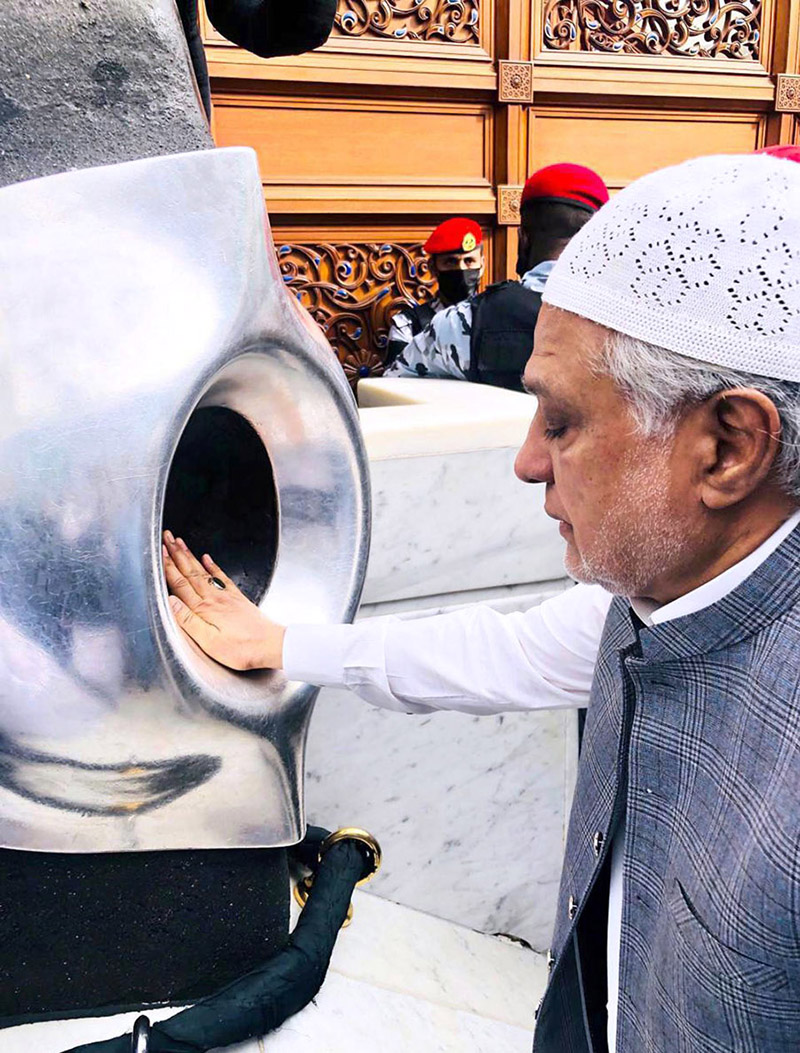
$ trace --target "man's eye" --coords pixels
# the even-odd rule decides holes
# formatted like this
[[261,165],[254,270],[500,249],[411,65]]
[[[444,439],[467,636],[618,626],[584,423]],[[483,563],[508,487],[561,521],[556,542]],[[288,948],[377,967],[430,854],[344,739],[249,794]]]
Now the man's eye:
[[555,428],[550,427],[546,428],[544,433],[545,439],[550,440],[556,439],[562,436],[566,430],[566,424]]

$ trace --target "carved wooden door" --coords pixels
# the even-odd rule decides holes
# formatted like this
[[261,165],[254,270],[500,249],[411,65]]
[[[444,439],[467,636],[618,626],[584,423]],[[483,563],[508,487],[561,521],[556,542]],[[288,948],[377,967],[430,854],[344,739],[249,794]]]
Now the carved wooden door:
[[745,151],[773,142],[800,142],[800,0],[445,0],[341,0],[329,43],[315,53],[291,59],[261,60],[228,44],[204,23],[214,103],[214,132],[219,145],[250,144],[257,152],[285,281],[325,328],[350,378],[380,372],[388,320],[403,298],[429,299],[432,286],[420,245],[435,224],[453,214],[475,217],[485,230],[491,280],[513,276],[519,196],[526,174],[545,164],[568,159],[595,167],[614,191],[648,170],[703,153]]

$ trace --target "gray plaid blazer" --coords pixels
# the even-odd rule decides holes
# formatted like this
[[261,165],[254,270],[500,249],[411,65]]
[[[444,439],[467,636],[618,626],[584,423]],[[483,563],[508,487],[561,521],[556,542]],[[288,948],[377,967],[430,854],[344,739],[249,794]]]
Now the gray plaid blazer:
[[700,612],[637,632],[627,602],[616,598],[607,617],[594,679],[563,870],[550,980],[537,1017],[534,1053],[586,1053],[590,1050],[578,942],[580,913],[602,868],[623,809],[627,807],[617,1053],[784,1053],[800,1049],[800,572],[800,527],[751,576],[724,599]]

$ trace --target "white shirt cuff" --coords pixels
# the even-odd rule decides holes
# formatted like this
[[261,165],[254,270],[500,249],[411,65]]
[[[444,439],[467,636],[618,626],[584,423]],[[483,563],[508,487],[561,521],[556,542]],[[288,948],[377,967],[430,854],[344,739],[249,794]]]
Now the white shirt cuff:
[[291,625],[286,628],[283,646],[283,668],[288,679],[325,687],[345,686],[345,657],[349,635],[354,631],[350,624],[330,625]]

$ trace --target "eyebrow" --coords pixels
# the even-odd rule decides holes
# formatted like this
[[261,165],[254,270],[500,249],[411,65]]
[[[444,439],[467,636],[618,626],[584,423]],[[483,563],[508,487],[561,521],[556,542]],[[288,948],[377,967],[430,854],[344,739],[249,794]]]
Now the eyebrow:
[[535,380],[530,382],[526,381],[523,373],[522,380],[522,386],[525,392],[531,395],[537,396],[554,397],[547,385],[540,381]]

